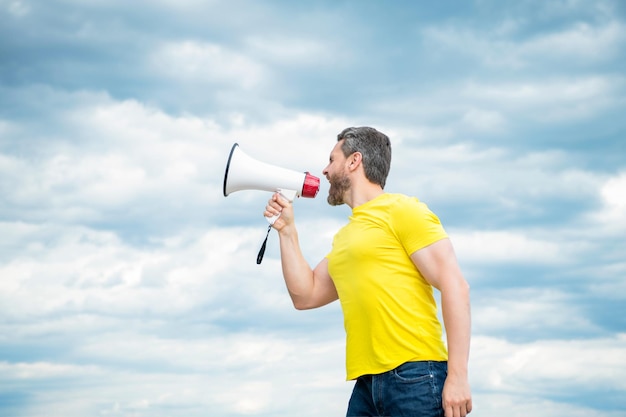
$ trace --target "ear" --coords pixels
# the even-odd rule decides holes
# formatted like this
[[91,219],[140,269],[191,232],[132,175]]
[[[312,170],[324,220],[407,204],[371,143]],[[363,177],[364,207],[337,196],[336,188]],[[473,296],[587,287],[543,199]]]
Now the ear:
[[359,152],[354,152],[354,153],[350,155],[347,159],[348,163],[348,168],[350,171],[354,171],[358,168],[362,161],[362,154]]

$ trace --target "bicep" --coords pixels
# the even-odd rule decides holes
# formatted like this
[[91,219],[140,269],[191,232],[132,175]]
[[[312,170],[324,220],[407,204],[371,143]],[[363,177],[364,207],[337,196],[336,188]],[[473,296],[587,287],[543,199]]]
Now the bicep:
[[311,305],[306,308],[314,308],[323,306],[332,302],[338,299],[338,295],[333,281],[328,270],[328,258],[323,258],[313,271],[314,284],[313,291],[313,295],[311,301]]
[[431,285],[441,291],[444,287],[452,281],[460,280],[464,280],[457,262],[456,256],[451,242],[448,238],[444,238],[430,245],[416,251],[410,255],[414,264],[426,281]]

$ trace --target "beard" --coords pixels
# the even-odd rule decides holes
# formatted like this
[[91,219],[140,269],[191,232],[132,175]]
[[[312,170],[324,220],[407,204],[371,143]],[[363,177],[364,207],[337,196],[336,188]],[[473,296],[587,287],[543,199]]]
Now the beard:
[[344,193],[350,189],[351,183],[350,178],[344,175],[335,174],[329,178],[330,187],[328,196],[327,201],[331,206],[336,206],[341,205],[345,203],[344,198]]

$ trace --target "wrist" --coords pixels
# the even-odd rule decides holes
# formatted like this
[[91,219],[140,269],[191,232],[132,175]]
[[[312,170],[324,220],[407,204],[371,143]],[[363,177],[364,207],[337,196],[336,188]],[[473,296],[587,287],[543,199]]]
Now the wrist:
[[281,229],[276,229],[280,237],[283,238],[297,237],[297,230],[293,224],[287,224],[280,228]]
[[468,375],[468,373],[467,366],[457,366],[453,363],[448,362],[448,369],[447,371],[448,377],[457,378],[462,378],[467,379]]

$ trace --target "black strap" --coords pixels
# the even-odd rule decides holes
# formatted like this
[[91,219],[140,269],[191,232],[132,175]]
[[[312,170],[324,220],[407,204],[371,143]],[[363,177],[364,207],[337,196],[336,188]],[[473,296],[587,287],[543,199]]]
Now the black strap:
[[270,231],[271,231],[272,225],[269,225],[265,239],[261,247],[257,256],[257,262],[256,260],[257,265],[261,264],[265,252],[266,246]]

